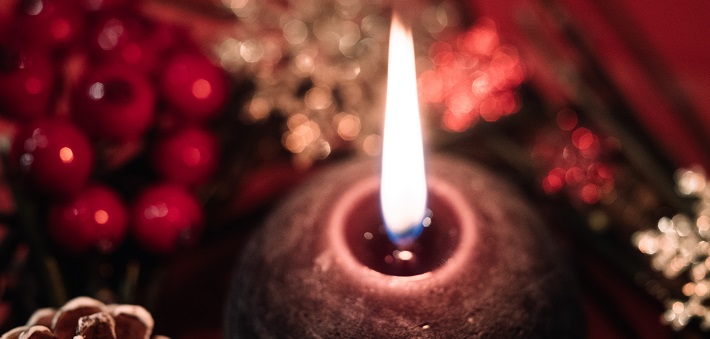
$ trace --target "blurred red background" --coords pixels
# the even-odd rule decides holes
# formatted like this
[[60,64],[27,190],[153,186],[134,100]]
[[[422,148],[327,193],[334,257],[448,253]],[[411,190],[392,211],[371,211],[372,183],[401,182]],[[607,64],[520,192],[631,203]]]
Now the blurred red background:
[[[502,36],[522,50],[534,81],[550,86],[550,75],[555,73],[550,64],[545,62],[540,50],[525,32],[526,21],[535,16],[548,17],[551,10],[557,10],[578,30],[582,38],[613,81],[634,108],[634,113],[643,126],[663,147],[668,156],[680,166],[702,164],[706,169],[710,163],[710,88],[710,46],[705,42],[710,30],[706,17],[710,10],[710,3],[702,0],[691,0],[678,3],[656,0],[641,1],[633,0],[564,0],[556,1],[538,0],[484,1],[469,1],[472,8],[481,14],[493,18],[500,26]],[[554,41],[557,37],[551,35],[547,37]]]

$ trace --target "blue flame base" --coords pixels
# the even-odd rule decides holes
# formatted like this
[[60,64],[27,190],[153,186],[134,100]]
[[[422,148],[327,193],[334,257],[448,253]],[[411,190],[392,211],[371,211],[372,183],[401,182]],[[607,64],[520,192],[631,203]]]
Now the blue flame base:
[[400,248],[409,246],[420,236],[423,231],[424,227],[423,223],[420,222],[416,225],[415,225],[404,232],[398,233],[391,231],[389,228],[385,227],[386,232],[390,241]]

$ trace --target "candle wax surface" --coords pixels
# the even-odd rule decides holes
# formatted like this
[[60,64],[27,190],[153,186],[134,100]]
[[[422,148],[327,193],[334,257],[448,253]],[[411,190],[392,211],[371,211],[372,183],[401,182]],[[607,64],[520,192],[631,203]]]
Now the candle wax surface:
[[450,206],[443,201],[434,190],[429,189],[429,204],[430,208],[424,222],[425,226],[421,235],[412,243],[404,247],[400,247],[391,242],[385,231],[379,204],[377,191],[368,194],[354,204],[352,210],[348,212],[345,227],[346,242],[353,256],[362,264],[374,270],[387,275],[400,276],[413,276],[432,271],[445,264],[452,255],[459,243],[459,220]]
[[[481,167],[461,159],[432,156],[427,161],[427,176],[432,223],[429,230],[440,230],[421,239],[422,244],[433,240],[433,245],[423,247],[417,258],[433,258],[434,264],[423,265],[415,270],[383,268],[378,271],[383,256],[394,255],[392,246],[381,251],[368,249],[379,241],[389,241],[383,233],[378,241],[375,236],[382,221],[377,196],[380,169],[375,159],[364,159],[345,162],[322,172],[297,189],[272,213],[244,250],[233,281],[225,325],[225,338],[577,338],[584,337],[584,327],[573,279],[563,262],[564,254],[556,248],[543,223],[511,184]],[[445,251],[437,257],[428,257],[435,249]],[[372,232],[372,240],[365,239],[365,232]]]

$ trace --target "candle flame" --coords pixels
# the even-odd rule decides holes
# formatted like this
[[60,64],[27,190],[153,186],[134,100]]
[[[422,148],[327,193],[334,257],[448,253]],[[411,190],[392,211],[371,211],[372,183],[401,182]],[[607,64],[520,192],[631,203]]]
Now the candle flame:
[[383,140],[381,188],[380,192],[381,206],[387,232],[392,241],[399,246],[406,246],[418,237],[424,227],[421,221],[425,218],[427,193],[425,174],[421,128],[419,113],[413,41],[411,30],[396,13],[393,15],[390,34],[386,104]]

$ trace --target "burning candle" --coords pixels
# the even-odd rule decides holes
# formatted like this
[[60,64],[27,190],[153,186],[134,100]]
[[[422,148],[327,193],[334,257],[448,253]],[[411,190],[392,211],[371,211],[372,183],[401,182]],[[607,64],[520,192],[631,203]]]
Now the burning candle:
[[423,149],[417,96],[415,63],[411,30],[406,27],[398,16],[393,15],[390,37],[390,50],[388,62],[388,77],[383,144],[382,171],[380,194],[383,215],[387,230],[392,241],[400,246],[408,244],[418,237],[423,228],[421,222],[425,217],[427,188],[424,167]]
[[342,164],[319,175],[291,195],[266,221],[264,226],[244,251],[234,279],[228,308],[226,337],[372,337],[376,338],[411,337],[447,338],[452,337],[583,337],[581,316],[570,277],[540,220],[511,185],[480,167],[454,158],[436,156],[424,163],[417,99],[411,33],[395,15],[390,36],[390,60],[382,164],[366,159]]

